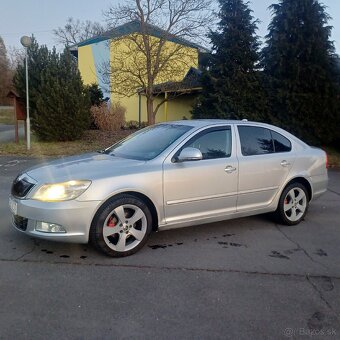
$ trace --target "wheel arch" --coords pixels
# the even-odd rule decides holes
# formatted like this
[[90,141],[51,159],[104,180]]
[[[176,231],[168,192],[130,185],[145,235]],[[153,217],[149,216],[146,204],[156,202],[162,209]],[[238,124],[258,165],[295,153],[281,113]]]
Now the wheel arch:
[[151,199],[147,196],[144,194],[138,192],[132,191],[126,191],[128,192],[120,193],[121,194],[128,194],[132,196],[136,197],[142,200],[147,205],[150,210],[152,216],[153,226],[152,224],[152,229],[153,231],[157,231],[158,229],[158,221],[159,221],[158,217],[158,213],[155,205]]
[[308,194],[308,198],[310,202],[311,201],[313,196],[313,193],[311,183],[304,177],[296,177],[287,182],[282,191],[289,185],[295,183],[299,183],[303,185],[306,189]]
[[124,195],[128,195],[132,196],[141,200],[147,205],[150,210],[152,217],[152,223],[153,221],[152,230],[157,232],[158,228],[159,221],[158,217],[159,215],[155,205],[151,199],[149,197],[142,193],[135,191],[130,191],[132,190],[128,191],[124,191],[117,193],[116,193],[109,197],[98,206],[93,216],[92,221],[101,207],[107,202],[111,200],[119,197]]

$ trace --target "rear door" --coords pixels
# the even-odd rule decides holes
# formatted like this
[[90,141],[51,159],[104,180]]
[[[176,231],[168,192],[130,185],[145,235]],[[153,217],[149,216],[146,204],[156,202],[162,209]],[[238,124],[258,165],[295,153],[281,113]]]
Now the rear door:
[[[166,219],[167,223],[174,223],[207,218],[224,215],[236,211],[238,172],[238,163],[236,155],[236,148],[233,142],[234,136],[234,131],[232,126],[221,126],[223,127],[208,128],[198,133],[172,154],[165,160],[163,165],[164,187],[164,202]],[[178,162],[174,161],[174,156],[180,152],[184,147],[194,147],[200,149],[204,158],[199,161],[194,161]]]
[[239,125],[237,128],[240,144],[238,148],[239,168],[239,193],[237,205],[237,211],[243,211],[254,210],[268,206],[272,201],[287,177],[294,162],[295,158],[291,142],[284,136],[270,129],[258,126],[251,126]]

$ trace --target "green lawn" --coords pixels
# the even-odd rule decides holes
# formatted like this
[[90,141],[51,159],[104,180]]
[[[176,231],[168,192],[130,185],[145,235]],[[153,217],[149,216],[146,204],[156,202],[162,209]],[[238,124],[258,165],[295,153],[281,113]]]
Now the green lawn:
[[340,170],[340,152],[338,151],[334,148],[324,148],[328,155],[329,167],[332,168],[332,167],[339,168]]
[[107,132],[90,130],[85,132],[83,138],[79,140],[70,142],[39,142],[33,134],[31,141],[31,150],[27,152],[26,142],[22,140],[17,144],[13,142],[11,143],[4,143],[0,144],[0,155],[16,155],[23,156],[44,157],[48,156],[52,157],[65,156],[95,151],[103,149],[124,138],[134,131],[128,130],[124,131],[124,130],[113,132]]

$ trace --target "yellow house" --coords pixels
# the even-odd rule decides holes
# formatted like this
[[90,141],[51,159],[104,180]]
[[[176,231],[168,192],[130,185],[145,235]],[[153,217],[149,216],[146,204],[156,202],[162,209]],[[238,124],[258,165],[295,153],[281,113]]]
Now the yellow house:
[[[71,47],[71,51],[78,59],[78,66],[82,77],[85,84],[97,83],[104,93],[104,97],[109,98],[111,102],[120,102],[126,109],[126,121],[136,121],[143,122],[147,121],[146,99],[140,85],[146,77],[145,62],[142,52],[134,47],[142,39],[141,30],[141,25],[139,21],[133,21],[85,41]],[[199,77],[200,73],[198,69],[201,56],[208,52],[205,48],[183,39],[168,35],[162,51],[160,58],[171,60],[157,74],[153,93],[155,97],[154,106],[160,105],[155,122],[177,120],[185,118],[190,119],[190,113],[195,98],[200,90]],[[164,37],[164,31],[155,26],[147,25],[147,30],[152,46],[156,46],[160,39]],[[124,72],[128,68],[130,73]],[[138,77],[142,80],[138,82]]]

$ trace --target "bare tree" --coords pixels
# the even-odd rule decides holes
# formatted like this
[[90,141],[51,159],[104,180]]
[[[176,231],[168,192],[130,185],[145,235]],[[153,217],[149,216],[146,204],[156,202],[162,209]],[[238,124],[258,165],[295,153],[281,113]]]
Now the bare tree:
[[76,20],[71,17],[69,17],[64,27],[59,27],[52,32],[56,37],[57,43],[62,44],[66,46],[70,46],[73,45],[97,35],[104,33],[104,27],[100,23],[96,22],[92,22],[88,20],[84,21]]
[[0,104],[5,104],[9,103],[9,101],[6,97],[12,85],[13,71],[10,66],[10,62],[7,55],[7,50],[4,42],[1,36],[0,37]]
[[165,98],[154,107],[154,101],[157,94],[153,89],[156,84],[172,81],[177,81],[183,76],[183,70],[188,70],[197,60],[197,52],[193,49],[188,48],[188,39],[191,43],[191,47],[199,48],[194,42],[202,43],[202,38],[206,37],[206,30],[211,18],[209,9],[211,5],[211,0],[128,0],[122,4],[109,8],[105,15],[108,25],[114,27],[132,21],[139,24],[139,30],[135,33],[126,35],[115,39],[115,43],[110,45],[114,57],[108,64],[103,66],[103,79],[111,78],[111,92],[121,96],[130,96],[142,90],[146,98],[148,124],[154,124],[156,115],[160,107],[167,99]]
[[14,46],[9,46],[8,50],[7,51],[8,58],[11,70],[15,70],[19,64],[23,63],[23,62],[25,58],[25,50],[22,48],[18,48]]

